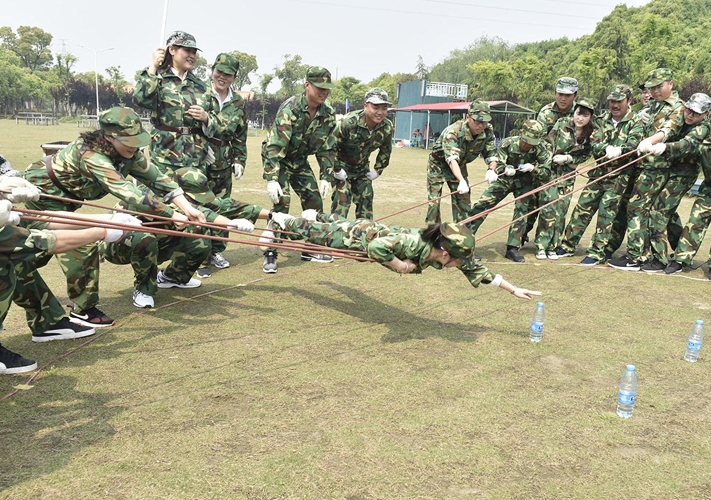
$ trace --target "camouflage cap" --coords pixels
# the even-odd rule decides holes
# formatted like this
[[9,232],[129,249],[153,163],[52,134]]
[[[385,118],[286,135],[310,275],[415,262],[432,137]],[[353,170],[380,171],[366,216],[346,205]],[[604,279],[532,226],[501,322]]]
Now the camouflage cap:
[[533,146],[538,145],[545,135],[545,129],[541,123],[536,120],[529,119],[525,121],[522,127],[520,136],[523,141]]
[[651,71],[647,76],[647,78],[644,84],[644,88],[649,88],[654,87],[664,82],[673,80],[673,74],[671,69],[667,68],[658,68]]
[[220,53],[216,58],[215,62],[213,65],[213,69],[216,69],[221,72],[228,75],[235,76],[239,68],[240,64],[238,59],[232,55],[227,53]]
[[386,91],[382,89],[378,88],[374,88],[366,92],[364,102],[374,104],[376,105],[381,104],[392,104],[388,99],[388,95]]
[[581,97],[575,100],[575,108],[581,107],[585,108],[589,110],[593,113],[595,112],[596,103],[593,99],[585,97]]
[[628,85],[622,84],[614,84],[611,88],[606,100],[618,101],[627,99],[632,97],[632,89]]
[[129,147],[140,148],[146,146],[150,143],[150,135],[143,129],[140,117],[131,109],[126,107],[114,107],[100,113],[99,118],[100,129],[107,135],[113,137],[123,144]]
[[468,113],[474,120],[482,122],[487,122],[491,121],[490,107],[486,102],[480,101],[474,101],[469,104]]
[[556,93],[567,94],[575,94],[578,90],[578,82],[575,78],[569,77],[562,77],[557,81],[556,88]]
[[183,31],[175,31],[168,36],[166,43],[166,47],[173,46],[173,45],[183,47],[190,48],[194,48],[199,50],[196,45],[196,41],[195,37],[188,33]]
[[695,93],[685,102],[685,107],[695,112],[700,114],[708,112],[711,108],[711,97],[704,93]]
[[334,85],[331,81],[331,74],[326,68],[317,66],[313,66],[308,69],[306,76],[306,81],[319,88],[326,89],[333,89]]
[[440,226],[440,232],[442,236],[442,249],[446,250],[452,257],[462,259],[465,265],[471,265],[474,259],[475,240],[470,228],[464,225],[444,222]]

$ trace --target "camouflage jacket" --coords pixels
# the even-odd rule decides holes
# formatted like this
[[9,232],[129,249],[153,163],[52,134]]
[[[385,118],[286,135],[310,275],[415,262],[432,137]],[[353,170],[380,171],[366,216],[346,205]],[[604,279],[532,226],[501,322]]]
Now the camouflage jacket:
[[[675,91],[669,98],[661,102],[652,100],[648,105],[650,120],[644,128],[644,137],[647,138],[659,132],[664,132],[665,136],[664,142],[673,142],[680,138],[680,130],[684,123],[683,112],[684,108],[683,103]],[[659,156],[649,155],[642,160],[642,167],[649,169],[659,169],[670,168],[669,160],[663,156]]]
[[461,119],[445,128],[436,141],[430,154],[429,161],[449,170],[449,161],[456,160],[462,167],[481,155],[484,157],[487,164],[492,161],[498,161],[498,157],[495,142],[493,127],[489,123],[481,134],[473,136],[467,124],[466,119]]
[[376,125],[372,132],[367,127],[364,110],[356,110],[344,116],[336,126],[335,135],[336,165],[346,170],[349,175],[357,176],[366,174],[369,169],[369,160],[371,153],[377,149],[378,153],[373,167],[380,175],[389,164],[392,148],[392,141],[394,130],[392,122],[386,118],[380,123]]
[[[443,266],[439,262],[426,260],[432,250],[432,244],[422,240],[420,229],[407,229],[399,232],[376,238],[369,242],[366,248],[368,256],[382,264],[388,263],[396,257],[402,260],[409,259],[417,266],[414,272],[419,274],[425,269],[429,267],[442,270]],[[481,283],[490,284],[496,277],[484,266],[475,263],[470,266],[463,265],[458,268],[467,278],[472,286],[477,287]]]
[[232,164],[237,161],[246,167],[247,153],[246,145],[248,128],[246,120],[244,99],[237,92],[232,92],[231,99],[223,103],[221,110],[219,101],[214,89],[210,88],[204,96],[208,106],[208,112],[215,116],[216,128],[214,138],[221,140],[222,144],[218,146],[214,144],[210,145],[215,153],[215,163],[211,168],[215,170],[232,168]]
[[496,170],[499,175],[503,174],[505,167],[509,166],[518,170],[519,166],[526,163],[532,163],[536,168],[530,173],[517,172],[515,177],[524,179],[526,175],[531,175],[539,182],[549,182],[551,174],[551,161],[552,157],[549,144],[543,139],[538,145],[532,147],[527,153],[522,153],[519,144],[519,136],[512,136],[505,139],[500,143],[498,151],[499,163]]
[[[139,188],[125,177],[129,174],[157,193],[168,195],[180,187],[152,164],[139,149],[132,159],[114,158],[103,152],[90,150],[85,147],[84,141],[80,138],[68,145],[52,157],[52,169],[63,190],[56,186],[49,177],[44,160],[38,161],[29,166],[25,174],[25,178],[47,194],[65,197],[73,197],[82,200],[95,200],[110,194],[125,202],[135,211],[147,212],[169,217],[174,213],[173,209],[147,192]],[[37,202],[27,202],[28,208],[44,210],[61,210],[76,211],[81,205],[42,198]]]
[[546,138],[546,140],[550,145],[552,155],[563,154],[570,154],[573,158],[573,163],[562,165],[552,165],[552,169],[556,170],[556,175],[562,175],[575,169],[576,166],[581,164],[588,160],[592,152],[591,140],[592,136],[599,127],[599,125],[594,117],[591,121],[593,132],[590,137],[584,139],[582,143],[578,143],[575,124],[572,118],[565,117],[558,120]]
[[313,119],[311,119],[305,94],[289,98],[280,105],[274,121],[262,145],[263,177],[266,181],[277,180],[281,168],[292,168],[307,161],[308,155],[315,154],[320,168],[320,179],[333,181],[333,169],[335,158],[335,143],[334,132],[336,125],[335,115],[333,109],[328,102],[319,106]]
[[[608,161],[604,158],[607,146],[616,146],[621,148],[622,155],[635,150],[639,143],[644,137],[644,125],[632,110],[628,109],[626,115],[615,125],[609,110],[601,114],[597,119],[599,127],[595,128],[591,137],[592,153],[595,158],[599,158],[598,163],[605,163],[601,166],[588,172],[588,176],[594,178],[605,174],[635,160],[637,155],[628,155],[623,158],[612,161]],[[616,175],[627,170],[621,169]]]
[[20,261],[40,259],[52,252],[56,244],[56,234],[52,231],[46,230],[28,229],[7,225],[0,228],[0,254],[4,260],[13,261]]
[[700,166],[699,161],[702,152],[702,148],[707,148],[709,145],[704,145],[704,141],[710,136],[711,126],[707,119],[693,125],[684,124],[679,131],[680,140],[666,143],[666,149],[664,155],[671,161],[672,174],[687,177],[694,177],[698,176]]
[[[208,113],[208,121],[206,125],[193,119],[185,111],[192,105],[197,105],[207,110],[208,106],[204,95],[206,90],[206,85],[189,71],[183,81],[170,68],[151,77],[145,69],[139,75],[133,96],[134,103],[151,111],[151,122],[154,126],[151,132],[152,141],[150,151],[152,160],[159,165],[169,165],[175,169],[181,167],[201,167],[204,163],[207,152],[207,137],[212,137],[215,133],[215,118]],[[160,125],[177,128],[186,127],[185,133],[160,130]]]
[[568,112],[562,112],[555,101],[542,107],[538,114],[536,119],[543,125],[546,131],[546,134],[550,133],[556,123],[559,119],[573,116],[575,106],[574,102]]

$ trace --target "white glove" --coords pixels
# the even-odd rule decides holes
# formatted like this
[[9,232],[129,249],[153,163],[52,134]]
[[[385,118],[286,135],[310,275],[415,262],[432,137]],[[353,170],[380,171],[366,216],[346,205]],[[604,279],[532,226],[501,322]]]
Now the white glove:
[[302,212],[302,218],[307,220],[310,221],[314,222],[317,220],[318,212],[316,209],[307,209]]
[[233,165],[234,173],[236,180],[239,180],[243,175],[244,171],[244,167],[241,163],[237,162],[236,161]]
[[272,222],[282,229],[285,229],[287,222],[292,219],[295,219],[295,217],[287,213],[273,212],[272,215]]
[[640,110],[637,114],[638,119],[644,124],[648,124],[650,117],[649,110],[645,108],[645,109]]
[[9,161],[5,159],[0,156],[0,175],[6,175],[10,177],[19,175],[19,172],[13,169]]
[[666,144],[664,143],[657,143],[650,148],[650,151],[653,155],[658,156],[664,153],[666,149]]
[[557,154],[559,155],[554,155],[552,158],[552,162],[558,165],[562,165],[571,163],[573,162],[573,158],[571,155],[567,154]]
[[504,171],[504,175],[509,176],[514,176],[516,173],[516,169],[510,166],[506,166]]
[[651,139],[648,138],[643,140],[638,144],[637,151],[640,155],[649,153],[652,151],[653,143],[652,144]]
[[207,148],[206,163],[208,165],[213,165],[215,162],[215,155],[213,150],[208,144]]
[[331,192],[332,187],[330,182],[326,180],[320,180],[319,185],[319,191],[321,196],[324,200],[328,197]]
[[495,171],[491,169],[487,169],[485,176],[485,180],[490,184],[498,180],[498,176]]
[[379,177],[380,174],[376,171],[374,170],[370,170],[366,173],[366,177],[370,180],[374,180]]
[[606,147],[605,152],[606,150],[606,157],[611,160],[617,158],[621,155],[622,151],[622,148],[617,146],[611,146],[611,145]]
[[282,189],[278,181],[271,180],[267,182],[267,191],[270,201],[275,205],[279,203],[280,199],[283,195]]
[[519,166],[519,170],[524,173],[533,171],[535,168],[534,164],[526,163]]
[[142,221],[136,217],[132,215],[125,213],[121,212],[117,212],[111,216],[110,221],[119,224],[123,224],[137,226],[142,226]]
[[335,179],[341,181],[346,180],[347,176],[347,172],[343,169],[337,170],[339,171],[334,170],[334,174],[333,175]]
[[229,229],[241,231],[250,232],[254,231],[255,227],[253,223],[247,219],[241,218],[236,219],[231,219],[227,227]]
[[464,194],[468,193],[470,189],[469,188],[468,182],[465,180],[461,180],[458,185],[457,189],[458,193],[463,194]]
[[13,203],[22,203],[30,200],[35,201],[39,200],[41,192],[38,188],[23,178],[3,176],[0,179],[0,196],[5,199]]
[[6,200],[0,200],[0,227],[2,227],[9,224],[17,226],[20,222],[20,213],[12,211],[13,206],[11,202]]

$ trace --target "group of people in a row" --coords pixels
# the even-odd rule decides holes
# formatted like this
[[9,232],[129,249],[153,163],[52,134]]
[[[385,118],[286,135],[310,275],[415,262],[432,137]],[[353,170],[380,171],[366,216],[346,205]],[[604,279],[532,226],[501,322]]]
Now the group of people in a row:
[[[539,219],[533,240],[537,260],[571,257],[596,212],[598,221],[581,265],[591,266],[604,262],[616,269],[674,274],[691,265],[711,220],[711,126],[707,118],[711,105],[711,98],[705,93],[694,93],[684,103],[675,91],[672,70],[659,67],[649,73],[641,86],[643,107],[637,112],[632,111],[632,88],[624,84],[613,84],[607,97],[607,110],[596,116],[596,105],[591,99],[577,96],[578,82],[569,77],[558,79],[555,101],[543,107],[535,120],[525,120],[518,134],[503,140],[496,148],[489,106],[484,102],[472,102],[465,117],[445,129],[430,153],[427,173],[429,198],[428,223],[440,221],[439,200],[445,182],[451,190],[454,221],[466,223],[476,235],[487,214],[509,194],[514,194],[513,221],[509,229],[505,257],[516,262],[526,261],[520,250]],[[490,184],[477,201],[471,204],[466,166],[480,155],[488,166],[485,178]],[[705,175],[687,223],[683,224],[677,211],[682,198],[697,181],[701,169]],[[566,224],[566,218],[577,175],[586,176],[586,184]],[[621,245],[627,236],[626,253],[618,259],[611,256]]]
[[[375,88],[365,94],[364,109],[347,114],[339,122],[327,101],[332,85],[330,72],[321,66],[308,68],[304,92],[283,102],[262,146],[261,158],[272,210],[232,199],[232,175],[238,180],[244,172],[247,128],[243,99],[231,88],[240,62],[227,52],[216,56],[209,87],[192,73],[198,51],[194,37],[181,31],[170,34],[165,47],[154,50],[151,63],[140,75],[134,94],[134,103],[151,111],[152,131],[145,133],[139,116],[129,108],[112,108],[100,114],[98,130],[86,132],[58,152],[30,165],[23,174],[10,170],[0,180],[0,253],[5,257],[0,276],[0,324],[5,319],[11,300],[25,309],[34,342],[82,338],[115,322],[99,308],[99,265],[101,257],[115,264],[132,266],[134,277],[133,305],[141,308],[154,306],[156,291],[168,288],[196,288],[202,283],[193,276],[208,277],[211,267],[225,268],[231,266],[221,254],[228,231],[251,232],[259,218],[275,231],[289,231],[283,236],[359,253],[398,273],[418,273],[427,268],[458,267],[474,287],[482,283],[501,288],[524,300],[541,293],[516,287],[474,260],[474,238],[467,225],[436,222],[423,229],[390,227],[372,221],[373,182],[387,167],[391,153],[393,128],[386,116],[389,103],[387,92]],[[67,293],[74,307],[68,316],[37,271],[55,254],[67,279]],[[88,200],[97,200],[110,194],[119,200],[114,215],[85,215],[82,222],[68,218]],[[0,373],[20,373],[36,369],[36,363],[0,346]],[[299,195],[306,218],[288,216],[291,188]],[[263,272],[277,273],[277,251],[269,248],[264,255]],[[333,257],[304,251],[302,260],[328,263]],[[318,183],[307,160],[308,155],[315,155],[321,169]],[[150,221],[150,227],[181,230],[158,234],[142,225]],[[357,221],[345,220],[350,205],[355,204]],[[331,194],[331,215],[324,214],[323,202]],[[369,164],[370,153],[379,150],[373,169]],[[14,211],[12,204],[24,203],[25,209]],[[141,149],[150,145],[149,155]]]

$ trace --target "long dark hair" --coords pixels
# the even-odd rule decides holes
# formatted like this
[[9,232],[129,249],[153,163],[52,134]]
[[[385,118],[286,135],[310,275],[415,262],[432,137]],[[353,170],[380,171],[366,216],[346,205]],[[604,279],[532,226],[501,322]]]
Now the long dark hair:
[[111,143],[107,140],[103,130],[93,130],[95,131],[84,132],[80,134],[80,137],[83,141],[83,151],[90,150],[104,153],[113,158],[117,158],[120,156]]
[[[576,139],[579,144],[581,144],[588,141],[593,131],[593,123],[595,116],[593,111],[588,108],[583,106],[577,105],[574,110],[574,112],[579,109],[583,109],[589,112],[590,116],[590,120],[583,128],[581,137],[578,138],[576,132]],[[577,126],[576,129],[577,132]]]
[[422,238],[427,242],[432,244],[434,248],[442,249],[442,241],[443,237],[440,229],[441,223],[432,223],[422,230]]
[[[167,49],[166,50],[164,59],[160,66],[158,67],[158,71],[165,72],[168,68],[172,67],[173,57],[169,50],[170,46],[165,48]],[[170,45],[173,46],[175,45]]]

